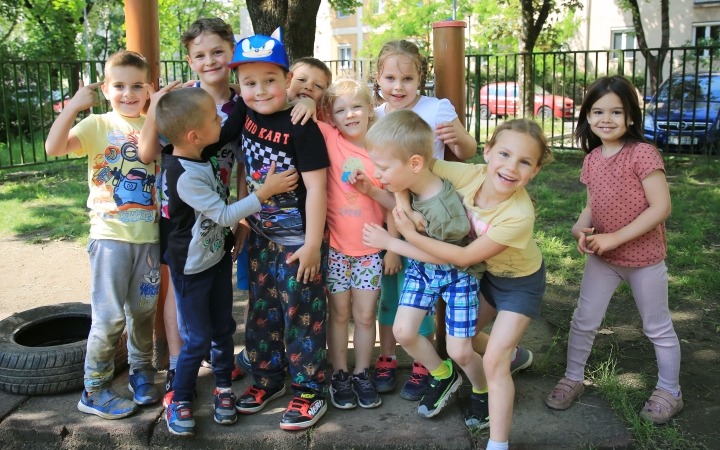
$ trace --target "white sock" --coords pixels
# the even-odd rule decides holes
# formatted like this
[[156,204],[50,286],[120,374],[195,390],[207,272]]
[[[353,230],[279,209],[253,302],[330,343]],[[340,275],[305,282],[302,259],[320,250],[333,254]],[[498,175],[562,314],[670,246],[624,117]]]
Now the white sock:
[[517,357],[518,349],[519,351],[518,347],[515,347],[512,358],[511,357],[511,361],[515,361],[515,360]]
[[393,356],[390,356],[392,360],[396,360],[396,355],[391,355]]
[[232,388],[230,387],[216,387],[218,393],[232,393]]
[[507,441],[503,443],[499,443],[494,441],[490,439],[486,447],[486,450],[508,450],[509,446]]
[[172,357],[174,356],[170,356],[169,359],[169,370],[175,370],[177,365],[178,357],[179,356]]

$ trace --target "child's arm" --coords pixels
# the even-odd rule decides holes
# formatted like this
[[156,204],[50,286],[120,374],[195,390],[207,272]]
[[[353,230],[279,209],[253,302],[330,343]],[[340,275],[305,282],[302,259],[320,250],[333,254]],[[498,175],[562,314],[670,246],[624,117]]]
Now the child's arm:
[[289,103],[290,105],[294,105],[291,114],[291,120],[293,124],[297,124],[300,120],[301,125],[305,125],[311,117],[315,123],[317,120],[317,106],[314,100],[310,98],[303,98]]
[[79,81],[79,89],[76,93],[64,108],[51,127],[45,145],[46,153],[50,156],[63,156],[76,151],[81,148],[80,140],[74,135],[70,134],[70,131],[73,126],[76,116],[82,111],[91,107],[99,105],[99,100],[97,92],[95,90],[105,82],[98,82],[85,86],[81,78]]
[[306,200],[306,225],[305,242],[286,262],[290,264],[297,260],[299,261],[297,280],[306,283],[320,272],[320,249],[322,242],[327,210],[326,168],[301,173],[307,191]]
[[439,139],[449,146],[452,151],[460,160],[464,161],[475,156],[477,149],[477,144],[475,140],[466,130],[462,125],[457,117],[451,122],[443,122],[438,125],[435,132]]
[[386,209],[391,210],[396,206],[394,195],[387,191],[376,186],[371,182],[366,174],[358,169],[357,169],[350,175],[349,175],[347,183],[354,187],[360,193],[369,197]]
[[151,102],[146,115],[146,120],[141,131],[138,146],[138,156],[141,162],[148,164],[158,158],[162,149],[159,143],[159,137],[156,124],[156,106],[161,97],[174,88],[181,82],[177,80],[162,88],[156,92],[151,84],[143,84],[149,91]]
[[[402,270],[402,262],[399,255],[391,251],[387,250],[383,260],[384,275],[393,275]],[[388,233],[394,238],[400,239],[400,234],[394,226],[394,221],[391,210],[385,210],[387,227]]]
[[671,201],[668,187],[664,172],[658,169],[651,172],[642,181],[644,191],[649,207],[629,224],[613,233],[591,235],[586,238],[587,247],[599,255],[611,250],[644,234],[656,227],[670,216],[671,210]]
[[370,247],[384,249],[390,252],[420,261],[433,264],[445,264],[448,262],[435,257],[409,243],[398,238],[392,237],[387,230],[383,229],[380,225],[372,223],[365,223],[363,231],[363,244]]
[[577,249],[580,254],[593,254],[596,253],[587,247],[586,237],[588,233],[592,233],[593,230],[592,225],[592,215],[590,205],[590,195],[588,190],[587,195],[586,205],[581,213],[576,223],[571,230],[572,237],[577,241]]
[[405,189],[405,190],[395,193],[396,207],[410,213],[411,220],[415,225],[417,231],[424,234],[427,234],[426,230],[427,222],[424,216],[419,212],[412,209],[409,190]]

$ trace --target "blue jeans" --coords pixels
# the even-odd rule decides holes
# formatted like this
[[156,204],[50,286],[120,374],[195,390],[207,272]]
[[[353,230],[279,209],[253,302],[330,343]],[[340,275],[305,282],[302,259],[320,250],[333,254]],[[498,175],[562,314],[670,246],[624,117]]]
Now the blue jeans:
[[179,332],[183,343],[177,362],[175,378],[173,382],[174,394],[174,401],[193,401],[198,372],[201,362],[210,349],[216,387],[231,387],[231,376],[234,366],[233,354],[234,350],[233,335],[236,329],[236,323],[232,316],[233,293],[232,272],[232,262],[230,253],[226,253],[218,264],[200,273],[189,275],[176,273],[170,265],[171,275],[175,289]]

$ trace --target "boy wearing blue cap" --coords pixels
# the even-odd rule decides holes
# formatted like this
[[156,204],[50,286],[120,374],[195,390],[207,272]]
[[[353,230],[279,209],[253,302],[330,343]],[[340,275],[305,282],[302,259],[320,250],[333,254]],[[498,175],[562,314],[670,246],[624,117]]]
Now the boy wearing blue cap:
[[258,35],[241,40],[236,46],[233,59],[229,67],[236,68],[241,100],[237,102],[222,131],[217,147],[240,137],[248,192],[238,192],[240,199],[256,191],[264,182],[271,164],[275,162],[275,172],[296,168],[300,174],[297,190],[274,196],[262,204],[262,210],[246,218],[250,226],[248,253],[250,271],[249,312],[246,328],[246,352],[251,362],[254,382],[236,402],[236,411],[246,414],[258,413],[268,402],[285,394],[285,365],[289,366],[294,397],[282,417],[280,427],[286,430],[301,430],[314,425],[327,409],[325,398],[326,299],[324,290],[327,252],[327,237],[325,233],[326,199],[326,171],[329,161],[323,137],[315,122],[295,126],[291,121],[291,107],[288,103],[286,92],[293,75],[288,70],[288,58],[281,40],[279,27],[270,37]]

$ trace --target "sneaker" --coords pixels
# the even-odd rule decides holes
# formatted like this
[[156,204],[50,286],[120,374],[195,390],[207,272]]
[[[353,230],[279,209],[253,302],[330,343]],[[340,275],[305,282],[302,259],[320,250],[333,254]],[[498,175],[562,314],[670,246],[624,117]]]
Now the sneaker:
[[675,415],[683,409],[684,405],[681,392],[677,398],[672,394],[662,389],[656,389],[644,406],[640,413],[640,417],[644,420],[658,424],[666,423]]
[[193,435],[195,432],[195,422],[193,417],[192,404],[189,402],[177,402],[173,401],[168,407],[165,416],[168,430],[171,434],[178,435]]
[[412,372],[410,377],[401,390],[400,397],[410,401],[417,401],[421,399],[426,392],[429,380],[429,371],[421,364],[417,361],[414,360]]
[[252,364],[248,358],[247,353],[245,349],[243,349],[236,355],[235,362],[236,366],[245,371],[246,373],[251,374],[252,372]]
[[154,372],[146,370],[134,370],[129,376],[129,389],[134,395],[133,401],[139,405],[148,405],[160,401],[160,394],[158,390],[154,385]]
[[231,381],[236,381],[240,379],[244,376],[244,373],[242,369],[235,362],[234,367],[234,368],[231,374]]
[[528,350],[522,347],[518,346],[516,348],[515,356],[511,363],[510,369],[511,375],[519,371],[523,370],[527,368],[532,364],[533,360],[533,354]]
[[357,395],[359,405],[363,408],[374,408],[381,405],[382,401],[375,388],[369,374],[369,369],[365,369],[362,373],[352,375],[352,384]]
[[254,385],[249,386],[245,392],[236,402],[236,410],[241,413],[246,414],[252,414],[258,412],[264,408],[269,401],[280,397],[285,394],[285,384],[275,389],[265,389],[259,388]]
[[356,396],[353,390],[353,381],[350,373],[341,370],[338,374],[333,374],[329,392],[330,392],[331,402],[336,408],[343,409],[354,409],[357,405]]
[[582,382],[572,380],[568,378],[564,378],[558,382],[558,383],[545,400],[546,405],[551,409],[562,410],[568,409],[572,404],[575,399],[579,398],[584,391],[584,387]]
[[469,429],[476,429],[480,430],[488,428],[490,424],[489,419],[488,393],[478,394],[473,392],[471,395],[471,403],[464,417],[466,427]]
[[168,409],[169,404],[172,402],[174,393],[173,390],[173,385],[175,374],[176,373],[175,369],[169,369],[167,372],[165,388],[166,388],[166,393],[163,398],[163,406]]
[[97,415],[105,419],[117,419],[129,416],[138,409],[137,405],[132,401],[121,396],[111,389],[106,388],[89,394],[85,389],[81,394],[81,398],[77,406],[78,410],[85,413]]
[[453,367],[450,359],[442,362],[450,367],[451,374],[448,378],[440,379],[436,377],[431,377],[425,394],[422,398],[418,407],[418,413],[424,417],[429,418],[439,414],[453,393],[459,388],[462,383],[462,378]]
[[390,357],[386,357],[380,356],[375,363],[375,368],[373,378],[373,383],[378,393],[382,393],[392,391],[395,386],[395,375],[398,365],[397,360]]
[[201,363],[201,367],[209,369],[212,369],[212,365],[210,357],[207,358],[202,360]]
[[327,410],[327,405],[324,399],[314,393],[296,393],[294,397],[290,402],[286,410],[283,414],[280,425],[281,429],[290,431],[306,429],[312,426],[324,415]]
[[237,415],[235,407],[236,397],[232,391],[221,393],[217,387],[214,392],[214,421],[220,424],[227,425],[235,423],[237,419]]

